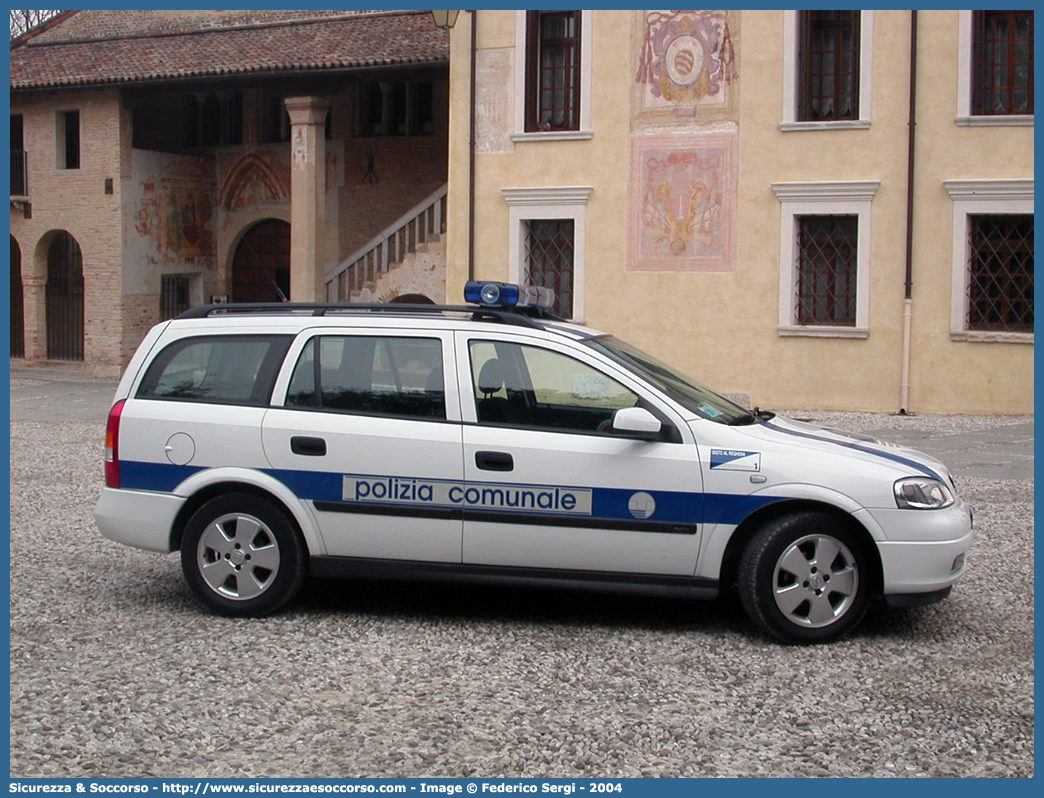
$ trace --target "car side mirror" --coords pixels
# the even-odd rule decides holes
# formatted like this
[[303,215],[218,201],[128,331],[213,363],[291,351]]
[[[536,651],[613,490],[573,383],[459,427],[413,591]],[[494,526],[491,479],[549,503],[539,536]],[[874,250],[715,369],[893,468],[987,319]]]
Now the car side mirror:
[[621,435],[646,440],[658,440],[661,436],[663,426],[660,420],[655,417],[649,410],[641,407],[631,407],[617,410],[614,414],[612,422],[612,431]]

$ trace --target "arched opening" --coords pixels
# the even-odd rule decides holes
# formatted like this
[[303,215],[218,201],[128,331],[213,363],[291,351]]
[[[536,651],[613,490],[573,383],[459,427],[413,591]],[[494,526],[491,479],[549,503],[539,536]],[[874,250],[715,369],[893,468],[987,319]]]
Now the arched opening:
[[20,247],[12,234],[11,239],[10,268],[10,357],[15,358],[24,358],[24,303],[23,286],[21,272],[21,256]]
[[433,300],[423,294],[415,293],[405,294],[399,295],[389,301],[389,303],[400,304],[435,304]]
[[48,248],[47,260],[46,307],[47,344],[47,359],[83,361],[84,357],[84,283],[81,248],[68,232],[60,231],[53,238]]
[[266,219],[251,227],[239,242],[232,260],[232,289],[231,302],[277,302],[290,300],[290,226],[287,222],[276,219]]

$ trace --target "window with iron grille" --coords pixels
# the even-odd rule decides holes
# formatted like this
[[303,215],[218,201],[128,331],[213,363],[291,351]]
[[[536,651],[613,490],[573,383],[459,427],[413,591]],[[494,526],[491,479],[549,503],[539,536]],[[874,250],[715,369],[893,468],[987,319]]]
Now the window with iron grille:
[[973,12],[973,40],[974,66],[972,96],[972,114],[977,115],[1004,115],[1033,114],[1033,11],[980,11]]
[[1032,214],[1012,215],[973,215],[969,217],[969,264],[967,329],[973,331],[1034,332],[1034,262],[1033,250],[1034,218]]
[[581,11],[528,11],[527,20],[526,131],[579,130],[580,116],[580,73]]
[[858,216],[797,216],[798,224],[796,322],[801,325],[856,326],[857,250]]
[[803,11],[799,13],[798,102],[798,121],[855,120],[859,118],[860,23],[860,12],[854,10],[840,11]]
[[574,270],[574,219],[533,219],[526,222],[525,247],[525,283],[554,289],[556,298],[552,312],[564,318],[573,318]]
[[174,274],[174,275],[161,275],[161,321],[171,319],[176,317],[190,308],[190,279],[188,275]]

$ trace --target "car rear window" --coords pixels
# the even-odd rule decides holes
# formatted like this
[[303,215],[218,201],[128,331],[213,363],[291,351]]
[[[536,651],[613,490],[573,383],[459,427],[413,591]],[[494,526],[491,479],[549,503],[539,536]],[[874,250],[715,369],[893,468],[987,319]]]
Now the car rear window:
[[184,338],[170,344],[158,354],[149,367],[137,391],[136,398],[189,401],[260,406],[268,403],[279,367],[292,340],[292,336],[268,335],[226,335]]

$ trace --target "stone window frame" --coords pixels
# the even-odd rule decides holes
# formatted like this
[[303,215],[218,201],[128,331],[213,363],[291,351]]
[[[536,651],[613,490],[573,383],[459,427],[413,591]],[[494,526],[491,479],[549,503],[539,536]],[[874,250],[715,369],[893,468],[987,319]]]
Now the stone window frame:
[[973,50],[974,18],[974,10],[958,10],[958,80],[956,125],[964,127],[1005,126],[1033,126],[1035,117],[1031,114],[987,115],[972,115],[972,88],[974,80],[974,54]]
[[860,28],[859,53],[859,118],[852,120],[828,120],[798,121],[798,100],[800,23],[798,10],[783,10],[783,118],[779,125],[780,131],[869,129],[872,119],[874,10],[862,10],[859,23]]
[[1034,179],[1027,178],[999,180],[979,179],[966,180],[958,179],[942,181],[953,203],[953,220],[951,286],[950,339],[958,342],[1020,343],[1033,344],[1035,334],[1023,332],[977,331],[967,330],[969,263],[969,237],[970,217],[980,215],[1002,215],[1007,214],[1034,215]]
[[593,188],[585,186],[565,187],[502,188],[501,193],[509,207],[508,259],[508,282],[522,282],[525,272],[525,235],[528,228],[528,221],[534,219],[571,219],[574,224],[573,301],[573,320],[582,324],[585,316],[586,208]]
[[593,31],[593,11],[581,10],[580,51],[580,110],[579,129],[567,131],[548,131],[526,132],[527,52],[528,11],[524,10],[515,10],[514,116],[512,142],[539,141],[584,140],[593,138],[591,115]]
[[[881,181],[862,181],[790,182],[773,183],[771,187],[780,203],[780,273],[778,319],[778,334],[784,337],[869,338],[870,277],[872,233],[871,221],[872,202]],[[854,326],[815,325],[801,325],[796,322],[798,279],[798,233],[800,216],[846,215],[857,217],[856,313]]]

